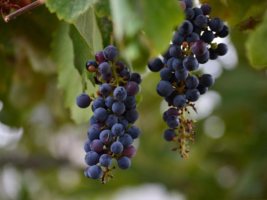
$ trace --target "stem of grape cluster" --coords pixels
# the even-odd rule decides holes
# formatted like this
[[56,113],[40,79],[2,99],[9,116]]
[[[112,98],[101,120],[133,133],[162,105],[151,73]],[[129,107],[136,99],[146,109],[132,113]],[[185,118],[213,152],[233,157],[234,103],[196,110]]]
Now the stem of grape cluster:
[[7,22],[8,22],[13,19],[14,19],[18,16],[27,12],[36,8],[37,7],[38,7],[43,4],[44,4],[45,0],[37,0],[19,9],[8,15],[4,17],[4,21]]

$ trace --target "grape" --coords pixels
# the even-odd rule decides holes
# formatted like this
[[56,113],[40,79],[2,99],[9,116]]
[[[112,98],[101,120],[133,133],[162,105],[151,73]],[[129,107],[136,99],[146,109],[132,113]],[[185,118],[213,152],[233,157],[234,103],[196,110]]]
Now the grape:
[[172,70],[168,68],[163,68],[162,70],[161,68],[160,75],[161,79],[166,81],[170,81],[172,79],[173,75]]
[[150,60],[148,66],[150,70],[154,72],[158,72],[159,71],[163,68],[164,64],[161,60],[162,59],[157,58],[156,59]]
[[101,94],[105,97],[106,97],[111,93],[112,89],[112,87],[107,83],[105,83],[101,85],[99,90]]
[[216,34],[217,36],[223,38],[227,36],[228,36],[229,32],[229,28],[225,25],[224,25],[221,31]]
[[126,109],[131,110],[129,109],[134,109],[136,106],[136,100],[135,96],[127,96],[127,97],[124,103],[125,103]]
[[222,43],[218,44],[218,45],[215,51],[216,51],[217,54],[221,56],[225,55],[227,53],[228,49],[227,45],[223,43]]
[[105,123],[110,129],[114,124],[118,123],[118,117],[116,115],[110,114],[107,118],[105,122]]
[[[180,45],[181,45],[184,39],[184,38],[177,30],[173,36],[172,40],[173,44]],[[154,72],[156,72],[160,70],[161,68],[160,69],[156,71],[151,69],[148,64],[149,69]]]
[[174,90],[171,84],[167,81],[160,81],[157,86],[157,91],[160,96],[166,97],[170,95]]
[[117,115],[121,115],[125,112],[126,108],[125,109],[125,104],[121,102],[114,102],[112,105],[112,109],[113,113]]
[[128,121],[130,123],[134,123],[138,118],[138,112],[134,109],[130,110],[128,110],[125,115],[125,117]]
[[190,56],[186,57],[183,61],[183,65],[186,69],[190,71],[194,71],[194,70],[198,69],[199,64],[196,58],[192,56]]
[[130,76],[130,81],[137,82],[135,83],[140,84],[142,80],[141,81],[141,77],[140,74],[136,73],[132,73]]
[[200,84],[205,87],[210,87],[214,84],[214,80],[210,74],[203,74],[200,78]]
[[86,163],[89,165],[94,165],[98,163],[99,159],[99,154],[93,151],[90,151],[86,154],[85,159]]
[[179,33],[182,35],[187,35],[191,34],[193,30],[193,26],[191,22],[189,20],[185,20],[182,25],[181,25],[179,29]]
[[201,94],[207,93],[205,92],[209,89],[208,88],[203,86],[204,85],[199,85],[197,88],[200,94],[203,95]]
[[127,128],[129,124],[128,119],[127,121],[124,117],[119,119],[119,123],[121,123],[125,129]]
[[[173,59],[171,64],[171,68],[176,71],[184,70],[184,67],[182,63],[182,60],[178,59]],[[170,68],[169,66],[168,68]]]
[[190,43],[198,41],[200,39],[198,34],[194,32],[191,33],[191,34],[187,36],[186,41]]
[[185,95],[177,95],[173,100],[173,105],[179,108],[182,108],[186,103],[186,99]]
[[133,143],[133,139],[129,134],[125,134],[123,135],[119,138],[119,142],[121,142],[121,144],[125,147],[129,146],[130,145]]
[[114,154],[118,154],[122,153],[123,149],[123,146],[121,142],[117,141],[113,143],[112,144],[110,148],[112,153],[113,152]]
[[95,72],[97,67],[98,67],[98,65],[94,60],[90,60],[86,62],[86,69],[90,72]]
[[111,108],[113,103],[114,103],[114,100],[112,96],[108,96],[105,100],[105,105],[107,108]]
[[164,139],[167,141],[172,141],[176,135],[173,129],[168,129],[164,131]]
[[110,155],[106,154],[102,154],[99,159],[99,162],[101,166],[108,167],[111,165],[112,161],[112,157]]
[[209,51],[209,56],[211,60],[214,60],[218,58],[218,54],[217,53],[214,49],[210,48]]
[[191,51],[197,56],[200,56],[206,53],[207,51],[208,50],[206,45],[205,42],[204,42],[200,40],[199,40],[195,42],[194,42],[191,47]]
[[175,72],[175,76],[177,80],[177,81],[181,81],[186,80],[186,79],[188,75],[189,74],[187,70],[179,70],[181,71],[177,71]]
[[94,166],[89,167],[87,171],[88,176],[93,179],[99,179],[101,176],[102,175],[102,171],[100,167],[96,165],[92,165]]
[[185,94],[187,99],[190,101],[195,102],[193,101],[197,101],[200,96],[200,94],[198,90],[196,89],[189,89],[191,90],[187,90]]
[[83,93],[76,98],[76,104],[81,108],[86,108],[90,105],[91,101],[91,99],[87,94]]
[[111,68],[108,62],[104,62],[100,64],[98,69],[101,74],[104,75],[109,75],[107,74],[111,73]]
[[167,125],[171,128],[177,128],[179,124],[179,119],[174,116],[169,116],[166,121]]
[[136,148],[132,145],[131,145],[127,147],[123,150],[122,155],[129,157],[127,158],[132,158],[136,153]]
[[128,130],[129,131],[127,131],[130,136],[134,139],[138,138],[141,132],[139,128],[135,126],[131,126]]
[[93,111],[98,108],[102,107],[103,109],[105,106],[105,100],[101,97],[99,97],[93,101],[92,109]]
[[117,161],[119,168],[124,169],[128,169],[131,165],[131,161],[128,157],[124,156],[119,159]]
[[215,36],[212,31],[207,31],[209,30],[205,31],[204,32],[201,37],[201,41],[202,40],[207,43],[210,43],[214,40]]
[[114,136],[119,136],[123,135],[125,130],[123,125],[119,123],[117,123],[113,125],[111,131]]
[[127,96],[127,92],[125,88],[121,86],[117,87],[116,87],[113,93],[115,99],[119,101],[123,101],[125,100]]
[[211,7],[207,4],[203,4],[202,6],[201,4],[201,9],[204,15],[209,15],[211,11]]
[[195,25],[201,28],[203,28],[207,27],[208,20],[206,16],[202,15],[199,15],[195,18],[194,23]]
[[100,51],[96,53],[95,56],[96,62],[101,63],[105,61],[105,57],[103,51]]
[[221,19],[217,18],[214,18],[209,21],[209,26],[212,31],[216,32],[220,33],[219,32],[223,30],[224,25]]
[[194,8],[193,9],[195,18],[200,15],[203,15],[203,13],[201,9],[196,7]]
[[180,58],[182,55],[182,51],[180,47],[181,46],[175,45],[171,45],[169,49],[169,53],[171,57],[173,57]]
[[127,94],[131,96],[135,96],[139,91],[139,87],[137,83],[133,81],[129,81],[126,86]]
[[99,153],[103,151],[103,143],[98,139],[96,139],[92,141],[90,145],[91,150],[96,152]]
[[106,59],[106,60],[113,61],[114,61],[117,56],[118,52],[116,47],[112,45],[107,46],[104,50],[104,55]]
[[186,19],[191,20],[194,18],[195,14],[194,10],[191,8],[186,8],[185,12],[186,18]]
[[101,107],[94,110],[94,117],[95,117],[97,121],[102,122],[104,122],[106,119],[108,115],[107,111],[103,108]]
[[100,130],[99,126],[98,125],[95,125],[91,126],[88,130],[88,137],[91,141],[95,139],[98,139],[99,138]]
[[197,56],[196,55],[197,60],[200,64],[204,64],[205,63],[209,60],[210,56],[209,51],[206,51],[203,55]]
[[91,151],[90,145],[90,141],[88,140],[87,140],[84,145],[84,151],[87,152]]
[[104,144],[110,143],[112,140],[111,131],[107,129],[102,131],[101,130],[99,137],[100,141]]
[[189,89],[193,89],[197,87],[199,83],[199,81],[197,77],[192,75],[193,76],[188,76],[185,82],[186,87]]
[[186,8],[192,8],[193,7],[193,3],[192,0],[183,0],[184,4],[185,2]]

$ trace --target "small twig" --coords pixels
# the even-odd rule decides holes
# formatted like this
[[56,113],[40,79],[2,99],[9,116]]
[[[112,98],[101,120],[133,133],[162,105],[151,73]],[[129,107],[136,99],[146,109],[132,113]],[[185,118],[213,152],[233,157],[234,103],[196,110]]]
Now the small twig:
[[8,15],[4,17],[4,21],[7,22],[8,22],[13,19],[14,19],[18,16],[35,8],[43,4],[44,4],[45,0],[37,0],[19,9]]

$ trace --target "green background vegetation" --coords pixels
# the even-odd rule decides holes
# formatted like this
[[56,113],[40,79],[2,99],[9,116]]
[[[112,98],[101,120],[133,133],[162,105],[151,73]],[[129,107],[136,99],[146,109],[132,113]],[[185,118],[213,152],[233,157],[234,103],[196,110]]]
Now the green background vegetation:
[[[200,119],[196,124],[196,141],[191,146],[190,159],[182,160],[177,152],[171,151],[172,145],[162,140],[162,132],[166,126],[161,119],[161,98],[155,93],[155,86],[159,79],[159,74],[146,72],[146,63],[148,59],[158,55],[166,49],[171,38],[173,28],[180,24],[184,17],[176,0],[163,1],[159,0],[98,0],[47,0],[45,5],[8,23],[0,22],[0,99],[3,105],[0,115],[1,122],[12,127],[22,127],[24,131],[21,139],[0,148],[0,199],[56,199],[109,199],[118,188],[153,183],[162,185],[169,192],[179,192],[187,199],[267,199],[267,100],[267,74],[265,70],[267,66],[267,2],[263,0],[206,0],[213,8],[212,16],[219,16],[228,23],[231,31],[230,40],[236,51],[229,52],[238,56],[238,62],[229,70],[223,59],[234,59],[233,56],[223,57],[219,64],[222,71],[213,88],[219,101],[208,116]],[[87,59],[93,58],[94,53],[110,43],[117,44],[122,56],[134,70],[142,73],[144,77],[141,90],[142,100],[139,105],[140,118],[137,123],[143,132],[138,143],[138,152],[132,163],[132,169],[124,171],[116,169],[114,173],[115,178],[105,185],[83,177],[83,142],[86,138],[87,122],[92,113],[89,109],[81,110],[76,107],[75,98],[82,90],[81,78],[84,74],[84,64]],[[17,174],[18,193],[8,196],[4,190],[3,181],[6,173]],[[96,90],[87,79],[87,92],[92,93]],[[208,110],[209,105],[205,104],[204,110]]]

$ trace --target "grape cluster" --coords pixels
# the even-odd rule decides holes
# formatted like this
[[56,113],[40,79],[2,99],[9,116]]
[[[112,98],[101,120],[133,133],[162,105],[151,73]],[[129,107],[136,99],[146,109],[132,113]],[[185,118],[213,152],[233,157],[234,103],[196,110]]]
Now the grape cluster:
[[207,4],[203,4],[200,8],[193,6],[192,0],[183,0],[179,2],[184,9],[184,11],[186,18],[174,33],[171,44],[168,49],[161,58],[156,58],[149,61],[148,66],[151,71],[156,72],[160,72],[161,79],[157,86],[157,93],[166,100],[169,106],[168,110],[164,112],[163,119],[167,124],[169,128],[163,132],[165,140],[177,142],[178,147],[174,149],[179,149],[181,156],[185,158],[189,155],[188,143],[194,140],[193,120],[188,119],[186,115],[189,111],[189,107],[196,111],[194,104],[199,98],[203,94],[213,85],[214,81],[213,77],[209,74],[202,74],[198,71],[199,65],[215,59],[219,56],[224,56],[227,52],[227,45],[223,43],[216,43],[214,39],[218,37],[222,38],[227,36],[229,32],[228,28],[220,18],[210,18],[211,7]]
[[135,122],[138,118],[138,113],[136,109],[136,96],[139,91],[139,85],[141,82],[141,76],[137,73],[131,73],[129,69],[122,61],[118,61],[118,52],[115,46],[109,45],[102,51],[95,53],[95,60],[89,60],[86,64],[86,68],[93,76],[94,82],[99,85],[99,89],[97,92],[96,97],[90,97],[84,93],[77,97],[77,105],[82,108],[88,107],[92,101],[92,109],[94,113],[90,120],[90,126],[88,130],[88,139],[84,145],[84,149],[86,153],[85,160],[88,167],[85,171],[85,176],[94,179],[99,179],[104,183],[113,176],[110,173],[114,166],[112,166],[112,161],[116,160],[119,168],[126,169],[131,166],[131,158],[135,155],[136,151],[133,142],[140,134],[140,129],[134,125]]

